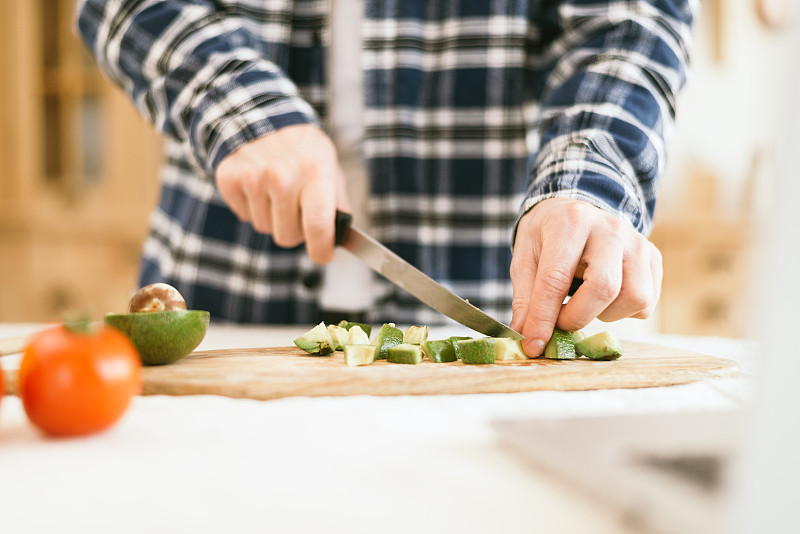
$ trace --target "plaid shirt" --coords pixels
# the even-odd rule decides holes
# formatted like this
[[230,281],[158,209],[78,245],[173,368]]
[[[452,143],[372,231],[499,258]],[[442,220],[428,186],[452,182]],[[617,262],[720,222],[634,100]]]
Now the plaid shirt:
[[[624,219],[645,235],[651,227],[658,183],[665,161],[665,143],[674,119],[676,94],[684,82],[694,0],[491,0],[367,0],[362,28],[365,102],[363,153],[371,187],[370,213],[376,237],[413,264],[483,310],[507,322],[512,293],[509,275],[512,233],[519,215],[545,198],[558,196],[585,200]],[[128,93],[141,113],[164,135],[166,156],[159,204],[151,219],[151,233],[144,246],[141,284],[164,280],[178,287],[193,308],[210,310],[215,318],[239,322],[310,323],[318,320],[317,297],[322,272],[300,248],[281,249],[231,213],[215,188],[214,173],[219,162],[240,145],[286,126],[303,123],[324,124],[327,109],[326,58],[328,0],[83,0],[79,5],[78,29],[105,73]],[[369,320],[435,325],[445,318],[382,279]]]

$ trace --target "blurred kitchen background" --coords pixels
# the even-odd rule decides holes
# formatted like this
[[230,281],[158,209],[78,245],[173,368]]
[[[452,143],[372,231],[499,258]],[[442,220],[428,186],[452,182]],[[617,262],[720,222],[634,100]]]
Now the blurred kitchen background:
[[[146,125],[123,95],[104,80],[72,30],[74,0],[3,0],[3,16],[0,20],[0,254],[0,322],[50,321],[69,309],[87,311],[95,315],[121,310],[136,287],[139,249],[146,232],[148,214],[156,201],[160,145],[157,135]],[[656,316],[633,327],[642,332],[744,337],[748,306],[748,251],[754,242],[754,226],[769,209],[768,195],[773,182],[778,123],[789,98],[784,76],[789,56],[787,27],[796,22],[790,12],[797,0],[704,0],[695,30],[693,65],[688,87],[681,97],[678,120],[652,239],[663,251],[665,275],[661,302]]]

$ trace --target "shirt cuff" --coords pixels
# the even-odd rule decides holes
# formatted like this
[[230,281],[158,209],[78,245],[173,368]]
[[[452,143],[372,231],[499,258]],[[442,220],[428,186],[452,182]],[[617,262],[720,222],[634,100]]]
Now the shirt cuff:
[[244,144],[285,127],[300,124],[312,124],[322,127],[321,122],[311,105],[302,98],[293,83],[282,72],[268,66],[262,70],[252,68],[238,74],[223,84],[217,84],[209,89],[197,106],[189,125],[189,138],[195,155],[206,171],[213,176],[219,163],[228,155]]
[[541,152],[532,173],[532,180],[512,232],[512,248],[516,239],[517,229],[521,218],[540,202],[550,198],[568,198],[586,202],[609,214],[627,222],[636,230],[646,236],[652,228],[652,215],[655,199],[649,201],[638,180],[619,170],[624,165],[597,149],[598,143],[586,139],[578,140],[572,139],[556,149],[552,146],[546,151]]

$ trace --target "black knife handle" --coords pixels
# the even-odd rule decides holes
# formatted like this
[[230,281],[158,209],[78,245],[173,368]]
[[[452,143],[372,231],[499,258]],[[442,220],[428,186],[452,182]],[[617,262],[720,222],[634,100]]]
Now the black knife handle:
[[341,245],[352,222],[352,215],[338,210],[337,209],[335,219],[335,246]]
[[584,281],[580,278],[575,277],[572,282],[568,294],[569,296],[573,296],[577,290],[583,282]]

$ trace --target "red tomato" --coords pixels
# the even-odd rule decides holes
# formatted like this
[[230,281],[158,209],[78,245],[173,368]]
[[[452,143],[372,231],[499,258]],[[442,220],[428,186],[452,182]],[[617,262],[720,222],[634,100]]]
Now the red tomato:
[[80,333],[61,325],[38,334],[26,348],[19,371],[19,393],[28,418],[45,433],[55,436],[70,436],[90,434],[108,428],[120,418],[127,408],[133,396],[141,391],[141,363],[134,345],[120,332],[110,328],[105,328],[95,333]]

